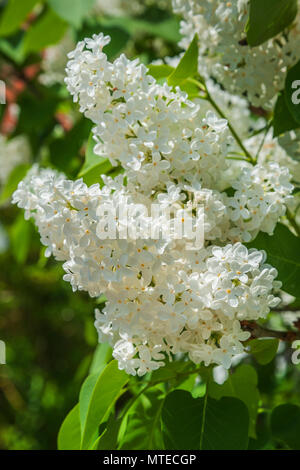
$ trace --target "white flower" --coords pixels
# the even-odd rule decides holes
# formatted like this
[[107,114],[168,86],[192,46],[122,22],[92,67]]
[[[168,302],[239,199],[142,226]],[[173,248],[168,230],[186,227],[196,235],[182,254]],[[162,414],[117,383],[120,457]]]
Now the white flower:
[[192,184],[201,181],[208,187],[217,182],[222,185],[224,171],[227,167],[226,156],[231,144],[226,121],[219,118],[210,110],[203,116],[198,105],[188,100],[187,95],[177,88],[175,92],[166,84],[160,85],[147,73],[147,68],[137,60],[129,61],[123,54],[111,64],[102,50],[109,39],[100,34],[79,44],[69,56],[70,60],[67,65],[66,84],[75,101],[79,101],[80,109],[95,125],[93,132],[97,142],[93,151],[100,156],[107,156],[113,165],[121,164],[128,172],[127,176],[131,183],[139,185],[139,190],[148,195],[154,188],[161,189],[168,183],[180,182]]
[[293,186],[290,182],[291,176],[287,168],[281,167],[276,163],[269,162],[262,165],[257,165],[253,167],[244,167],[238,179],[231,184],[236,190],[233,197],[228,198],[228,205],[230,209],[229,216],[232,222],[235,227],[230,231],[233,240],[235,236],[235,228],[239,228],[241,232],[247,237],[254,238],[259,231],[268,232],[271,236],[279,219],[279,218],[285,214],[286,206],[291,202]]
[[287,70],[300,59],[299,46],[300,42],[299,13],[293,24],[273,38],[256,47],[252,48],[247,44],[245,29],[249,16],[249,0],[233,0],[229,2],[214,0],[173,0],[174,11],[182,15],[181,30],[183,38],[180,44],[186,50],[196,32],[199,39],[199,73],[206,77],[212,76],[231,93],[247,96],[248,100],[255,106],[270,106],[273,97],[283,88]]
[[[71,283],[73,289],[85,290],[92,296],[106,295],[107,301],[102,312],[96,311],[96,324],[100,341],[108,341],[113,347],[113,355],[119,362],[119,366],[128,373],[142,375],[163,365],[165,356],[177,352],[187,353],[194,362],[215,363],[229,367],[232,357],[244,350],[243,342],[248,338],[248,334],[241,331],[240,320],[264,318],[279,300],[271,294],[273,287],[279,287],[274,280],[277,274],[276,270],[264,264],[265,256],[263,252],[248,249],[240,243],[209,247],[196,251],[186,251],[182,240],[167,240],[162,244],[150,239],[139,240],[101,239],[97,234],[97,227],[102,216],[99,210],[102,204],[112,203],[117,207],[126,200],[135,201],[148,199],[131,186],[122,186],[121,181],[106,180],[107,185],[100,189],[99,184],[88,187],[80,180],[73,182],[51,170],[38,170],[34,167],[14,194],[13,201],[26,210],[26,215],[34,218],[40,232],[42,241],[58,260],[64,261],[65,280]],[[177,205],[180,198],[180,187],[168,186],[167,199],[162,199],[164,203]],[[196,193],[201,198],[201,191]]]

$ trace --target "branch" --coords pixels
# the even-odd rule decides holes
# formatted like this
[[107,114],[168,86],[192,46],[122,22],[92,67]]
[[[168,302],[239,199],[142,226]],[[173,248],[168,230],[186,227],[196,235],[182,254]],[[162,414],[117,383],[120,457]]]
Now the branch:
[[241,321],[242,330],[251,332],[251,338],[249,339],[264,338],[270,337],[274,338],[291,343],[300,338],[300,326],[297,321],[294,325],[298,325],[299,331],[279,331],[267,329],[261,326],[254,322],[246,321]]
[[283,312],[299,312],[300,310],[300,306],[287,305],[280,307],[272,308],[272,312],[278,313]]

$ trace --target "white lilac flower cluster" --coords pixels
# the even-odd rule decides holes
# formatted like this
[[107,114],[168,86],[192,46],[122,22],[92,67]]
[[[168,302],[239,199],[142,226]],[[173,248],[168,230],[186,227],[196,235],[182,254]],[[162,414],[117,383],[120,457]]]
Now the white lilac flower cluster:
[[[95,154],[108,157],[114,165],[122,165],[126,172],[113,179],[102,176],[104,187],[98,184],[88,187],[82,180],[70,181],[53,170],[33,168],[14,194],[12,201],[25,210],[26,218],[33,217],[41,235],[41,241],[47,248],[46,254],[64,262],[65,280],[71,283],[73,290],[85,290],[93,297],[104,295],[108,301],[102,311],[96,311],[96,325],[100,341],[110,342],[120,368],[131,374],[141,375],[164,365],[164,360],[178,353],[186,353],[194,363],[231,365],[231,358],[245,349],[243,342],[250,336],[241,328],[241,321],[264,318],[279,301],[272,292],[280,287],[275,269],[267,265],[264,252],[246,248],[241,242],[252,240],[260,229],[271,234],[284,210],[293,188],[288,170],[273,162],[252,166],[246,162],[235,178],[229,170],[227,157],[231,144],[226,120],[220,119],[211,111],[189,101],[184,93],[156,83],[144,66],[123,56],[111,64],[102,50],[109,40],[101,34],[80,43],[69,56],[66,81],[69,90],[79,104],[82,112],[94,122]],[[116,209],[125,204],[142,204],[148,208],[156,201],[173,209],[188,208],[191,212],[198,205],[204,205],[204,244],[202,248],[189,249],[186,239],[154,238],[122,239],[118,236],[109,238],[103,236],[103,207],[107,204]],[[138,221],[143,230],[147,223],[147,217],[141,214]],[[123,220],[116,219],[117,233],[122,230]],[[168,222],[160,217],[157,225],[162,226]],[[230,187],[234,190],[230,197],[225,190]],[[133,216],[129,223],[137,223]]]
[[181,24],[181,32],[183,36],[181,46],[186,49],[197,32],[199,40],[199,70],[202,75],[215,77],[227,90],[240,96],[244,94],[253,105],[267,107],[272,99],[283,87],[287,68],[295,64],[300,59],[300,41],[299,16],[287,30],[258,46],[250,49],[247,43],[245,29],[249,16],[249,0],[233,0],[229,1],[207,0],[173,0],[173,10],[184,18]]
[[10,175],[14,168],[21,164],[29,163],[31,153],[29,144],[27,138],[24,136],[18,136],[10,139],[0,134],[0,187],[5,185]]
[[[207,201],[206,221],[208,226],[215,225],[219,221],[218,227],[224,241],[249,241],[260,230],[272,233],[279,217],[285,213],[285,205],[289,198],[293,188],[289,181],[290,176],[287,170],[275,164],[245,168],[238,176],[238,182],[233,180],[226,157],[232,148],[232,138],[228,135],[227,121],[219,118],[210,110],[201,111],[201,105],[188,100],[187,95],[177,88],[175,92],[166,84],[160,85],[147,72],[147,68],[136,60],[130,62],[123,54],[111,64],[102,49],[109,41],[109,37],[101,35],[79,42],[75,50],[69,54],[70,60],[67,66],[67,86],[75,101],[79,101],[81,111],[96,124],[93,130],[97,143],[94,148],[95,154],[108,157],[113,165],[121,164],[125,169],[128,180],[132,185],[136,185],[145,196],[151,196],[167,189],[168,200],[176,199],[182,190],[186,190],[202,202]],[[236,191],[233,197],[229,199],[220,191],[231,185]],[[252,194],[260,197],[251,197],[251,206],[245,208],[246,201]],[[260,185],[259,193],[256,189]]]
[[121,164],[126,169],[129,180],[137,183],[145,194],[151,193],[154,188],[164,188],[168,182],[179,182],[183,184],[192,184],[199,181],[207,187],[215,186],[222,182],[222,176],[227,166],[225,158],[229,150],[231,139],[228,134],[227,123],[225,119],[219,119],[210,111],[200,119],[200,107],[187,99],[186,94],[177,89],[175,93],[167,84],[159,85],[152,76],[147,74],[147,68],[136,60],[131,62],[123,54],[112,63],[107,60],[107,56],[102,52],[102,48],[109,42],[109,37],[95,36],[79,43],[74,51],[69,54],[70,60],[67,67],[66,85],[69,91],[80,105],[80,110],[96,125],[93,131],[98,144],[93,148],[96,155],[108,157],[113,165]]
[[242,331],[240,320],[263,318],[279,300],[271,294],[272,289],[280,286],[275,280],[276,270],[265,264],[265,254],[252,249],[248,251],[241,243],[229,244],[223,247],[208,246],[198,251],[186,251],[181,241],[136,240],[138,241],[101,239],[96,235],[102,219],[98,215],[99,206],[106,201],[118,206],[127,197],[133,199],[138,196],[130,188],[121,185],[121,176],[115,181],[108,179],[101,190],[98,184],[88,187],[80,180],[71,181],[52,170],[40,170],[34,168],[20,185],[14,196],[14,202],[26,210],[26,217],[33,217],[41,235],[41,242],[47,246],[47,255],[53,254],[57,260],[64,261],[65,280],[71,283],[73,290],[85,290],[92,296],[106,295],[107,301],[103,312],[96,311],[96,324],[101,342],[108,341],[114,348],[114,357],[118,359],[120,367],[129,373],[142,375],[163,365],[165,357],[181,352],[189,354],[190,359],[196,363],[215,363],[229,367],[233,356],[245,350],[242,343],[250,334]]
[[288,169],[284,167],[280,167],[277,163],[271,162],[263,165],[257,165],[252,168],[243,168],[241,175],[236,181],[232,183],[232,187],[236,190],[233,197],[228,197],[228,204],[230,212],[230,220],[236,223],[237,228],[231,229],[231,233],[235,233],[241,236],[244,241],[249,241],[255,237],[260,230],[271,235],[273,232],[279,218],[285,214],[286,206],[292,199],[291,193],[294,187],[290,182],[290,174]]

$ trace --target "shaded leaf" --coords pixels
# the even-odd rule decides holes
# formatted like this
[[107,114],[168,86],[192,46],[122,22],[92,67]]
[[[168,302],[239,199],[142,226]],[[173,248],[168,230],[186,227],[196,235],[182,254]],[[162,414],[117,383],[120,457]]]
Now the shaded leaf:
[[278,406],[272,411],[271,418],[271,428],[273,437],[283,442],[291,448],[291,449],[300,450],[300,407],[292,404],[284,404]]
[[102,434],[97,440],[97,450],[113,450],[117,449],[118,443],[118,437],[121,425],[123,421],[122,418],[115,419],[117,418],[112,414],[109,419],[107,423],[105,431]]
[[273,37],[285,29],[288,25],[292,23],[296,16],[297,12],[297,0],[250,0],[250,6],[249,19],[246,28],[248,44],[253,47],[261,44]]
[[163,444],[160,420],[162,407],[164,402],[164,396],[159,386],[158,386],[148,391],[147,394],[142,395],[138,401],[137,405],[133,411],[129,415],[125,434],[120,448],[123,450],[152,450],[163,449]]
[[281,224],[277,224],[274,234],[270,236],[262,232],[261,231],[254,241],[247,245],[249,247],[253,247],[259,250],[265,250],[267,254],[267,262],[278,270],[278,278],[282,283],[283,290],[296,297],[300,297],[300,289],[299,285],[300,271],[300,239],[291,233],[288,228]]
[[279,94],[275,107],[273,121],[273,125],[274,131],[273,135],[276,137],[283,133],[288,131],[299,127],[299,124],[294,118],[290,112],[285,99],[284,93]]
[[285,89],[284,93],[286,104],[294,120],[298,123],[298,128],[300,124],[299,90],[300,88],[300,61],[299,61],[291,68],[290,68],[287,74],[285,84]]
[[223,450],[228,449],[233,450],[246,449],[248,444],[248,438],[249,416],[246,405],[241,401],[235,398],[225,397],[219,400],[215,400],[209,397],[193,399],[191,394],[185,391],[177,390],[168,395],[165,400],[162,411],[162,430],[166,449],[171,450]]
[[259,400],[259,392],[257,386],[258,378],[255,369],[249,365],[243,364],[237,368],[233,374],[230,374],[228,378],[224,384],[220,385],[214,382],[209,383],[209,396],[218,400],[224,396],[237,398],[244,402],[248,409],[250,419],[249,428],[251,437],[256,437],[256,433],[255,431]]
[[279,344],[279,340],[275,338],[260,338],[258,339],[254,339],[249,342],[249,346],[250,350],[249,351],[255,358],[260,365],[265,365],[271,362],[274,358],[276,356]]

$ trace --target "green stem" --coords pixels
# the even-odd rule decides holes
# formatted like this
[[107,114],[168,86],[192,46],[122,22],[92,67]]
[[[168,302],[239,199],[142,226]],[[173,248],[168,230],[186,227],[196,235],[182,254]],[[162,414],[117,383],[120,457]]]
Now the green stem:
[[236,157],[231,156],[227,156],[229,157],[226,157],[226,159],[231,160],[235,160],[247,162],[248,160],[248,159]]
[[190,79],[190,81],[199,87],[200,90],[205,92],[205,96],[200,97],[204,99],[205,99],[210,102],[210,103],[215,110],[216,110],[220,117],[227,120],[229,129],[230,129],[231,133],[239,146],[242,150],[246,157],[246,161],[247,161],[254,165],[257,164],[255,160],[248,151],[243,144],[240,138],[235,130],[229,121],[226,116],[213,99],[210,94],[205,84],[193,79]]
[[187,81],[195,85],[199,88],[206,93],[207,93],[207,91],[206,86],[197,80],[190,77],[190,78],[186,79],[189,80]]
[[270,121],[266,127],[264,135],[262,140],[260,144],[255,157],[255,161],[257,162],[259,157],[259,155],[262,149],[269,130],[272,124],[272,121]]
[[243,144],[237,133],[225,115],[219,107],[212,98],[208,91],[207,92],[207,98],[208,100],[217,112],[221,117],[227,120],[228,124],[228,126],[231,132],[237,143],[243,151],[246,157],[247,157],[247,161],[254,165],[256,162],[255,160],[248,151]]

